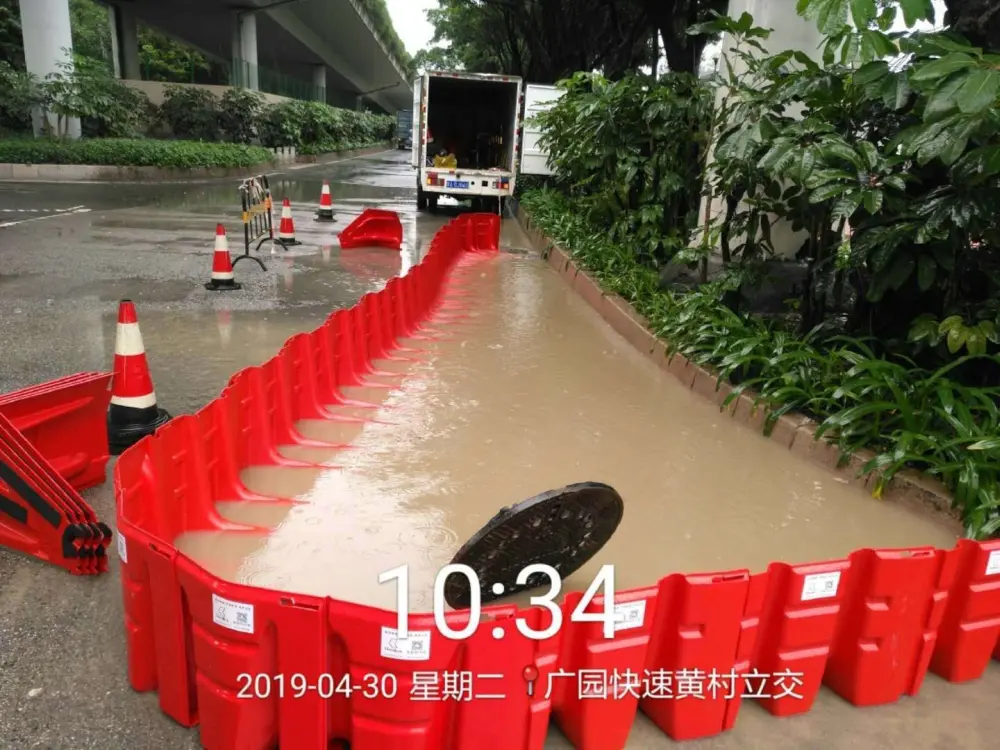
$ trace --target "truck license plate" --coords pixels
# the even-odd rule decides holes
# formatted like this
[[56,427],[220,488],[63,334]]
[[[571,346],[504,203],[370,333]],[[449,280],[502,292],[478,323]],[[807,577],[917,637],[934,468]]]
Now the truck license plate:
[[446,180],[446,188],[469,189],[469,181],[464,181]]

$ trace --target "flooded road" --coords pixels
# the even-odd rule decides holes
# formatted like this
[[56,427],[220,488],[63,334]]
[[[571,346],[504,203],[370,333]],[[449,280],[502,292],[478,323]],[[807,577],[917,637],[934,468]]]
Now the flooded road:
[[[611,483],[625,498],[625,517],[613,541],[566,586],[582,588],[602,561],[618,565],[620,587],[650,583],[663,572],[763,566],[772,559],[798,561],[840,556],[861,545],[952,544],[947,528],[865,494],[721,416],[717,409],[665,376],[609,329],[551,270],[535,259],[506,254],[478,265],[465,281],[477,315],[446,327],[455,339],[439,344],[416,366],[384,365],[407,374],[396,393],[384,395],[383,423],[356,432],[316,422],[300,426],[307,436],[352,439],[349,451],[286,448],[287,455],[328,459],[342,470],[250,470],[245,480],[256,489],[283,489],[310,499],[300,512],[253,513],[277,529],[266,538],[215,557],[221,574],[283,588],[323,591],[392,608],[392,595],[377,584],[377,574],[408,561],[416,610],[427,608],[428,577],[500,507],[561,484],[591,479]],[[236,370],[269,359],[290,335],[316,327],[334,308],[345,307],[417,261],[447,216],[416,215],[408,154],[392,153],[290,172],[273,180],[277,200],[289,194],[301,246],[272,257],[265,247],[266,273],[245,261],[235,267],[246,293],[211,294],[201,287],[209,275],[215,223],[225,223],[234,257],[240,250],[237,185],[0,185],[0,206],[87,205],[93,212],[0,229],[0,337],[5,353],[0,388],[7,390],[68,373],[111,366],[118,299],[135,299],[160,404],[175,414],[192,412],[217,394]],[[198,731],[181,728],[161,714],[155,693],[135,694],[127,684],[121,590],[116,561],[107,575],[86,580],[0,549],[0,749],[199,748]],[[733,733],[687,744],[695,750],[892,747],[988,749],[996,743],[992,704],[1000,685],[1000,670],[993,664],[982,681],[957,687],[929,675],[919,697],[867,711],[852,708],[825,690],[809,715],[783,721],[746,705]],[[340,253],[334,235],[367,205],[401,211],[406,245],[402,254],[365,250]],[[675,745],[639,715],[628,750],[664,750]],[[339,221],[332,227],[311,221],[323,179],[330,179]],[[114,522],[111,479],[85,495],[103,519]],[[503,244],[526,248],[527,240],[507,222]],[[282,561],[274,552],[294,538],[309,542]],[[553,727],[546,750],[571,747]],[[222,510],[235,517],[249,510],[229,504]]]

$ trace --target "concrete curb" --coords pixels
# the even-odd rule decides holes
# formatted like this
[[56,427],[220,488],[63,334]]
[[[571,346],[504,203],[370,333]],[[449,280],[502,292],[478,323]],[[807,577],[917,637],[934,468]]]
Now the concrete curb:
[[0,182],[124,182],[128,183],[191,182],[231,178],[243,179],[254,174],[267,173],[279,173],[291,164],[321,164],[379,153],[388,149],[390,144],[382,144],[368,148],[320,155],[297,156],[293,159],[277,159],[249,167],[176,169],[153,167],[136,167],[92,165],[24,164],[0,163]]
[[[667,355],[667,345],[648,329],[648,321],[621,297],[604,291],[599,284],[574,262],[569,254],[532,225],[530,217],[519,205],[517,219],[534,247],[548,263],[613,329],[667,373],[702,397],[720,406],[734,389],[714,373],[688,360],[681,354]],[[868,489],[872,476],[858,477],[859,469],[875,455],[867,451],[853,454],[845,466],[839,468],[840,452],[837,447],[815,437],[817,422],[801,414],[785,414],[778,419],[769,438],[796,454],[828,469],[852,484]],[[956,533],[961,534],[961,515],[952,505],[952,498],[947,488],[936,480],[915,471],[906,470],[897,474],[883,491],[882,498],[925,512],[929,511],[957,526]],[[762,437],[766,410],[754,407],[756,394],[745,391],[726,408],[736,422],[752,428]]]

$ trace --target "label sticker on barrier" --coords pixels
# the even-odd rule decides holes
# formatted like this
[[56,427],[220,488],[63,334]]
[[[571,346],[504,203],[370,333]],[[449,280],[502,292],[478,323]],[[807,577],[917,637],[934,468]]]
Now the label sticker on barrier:
[[400,637],[398,630],[383,626],[381,630],[381,643],[380,652],[382,657],[399,660],[410,661],[425,661],[430,659],[431,641],[431,631],[409,631],[406,638]]
[[996,575],[996,574],[1000,573],[1000,550],[992,550],[989,555],[985,572],[986,576]]
[[248,634],[254,634],[254,605],[232,601],[213,593],[212,597],[213,619],[214,623],[231,630]]
[[629,602],[616,603],[614,608],[616,617],[615,632],[642,628],[645,621],[646,599]]
[[837,596],[841,574],[840,570],[832,572],[811,574],[804,577],[802,592],[801,597],[801,601],[808,601],[820,599],[833,598]]
[[117,536],[117,550],[119,559],[124,563],[128,564],[127,544],[126,539],[119,529]]

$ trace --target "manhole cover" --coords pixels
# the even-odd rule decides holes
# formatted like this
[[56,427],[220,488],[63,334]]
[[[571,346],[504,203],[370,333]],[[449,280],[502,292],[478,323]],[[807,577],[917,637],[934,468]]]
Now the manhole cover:
[[[477,575],[480,586],[481,602],[487,602],[550,584],[545,573],[536,573],[518,584],[518,575],[527,565],[548,564],[564,579],[584,565],[609,541],[622,520],[624,508],[622,498],[611,486],[596,482],[583,482],[552,490],[504,508],[465,544],[455,555],[452,564],[469,566]],[[445,600],[451,608],[460,609],[470,607],[470,582],[466,575],[449,576],[444,588]]]

